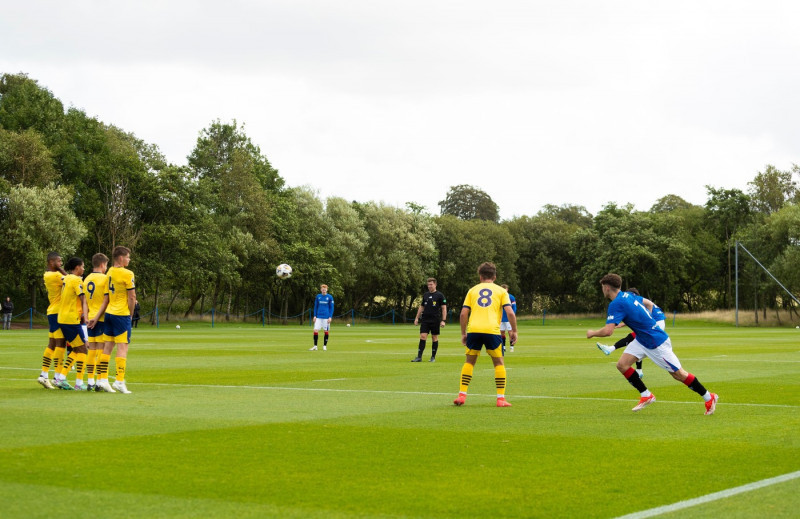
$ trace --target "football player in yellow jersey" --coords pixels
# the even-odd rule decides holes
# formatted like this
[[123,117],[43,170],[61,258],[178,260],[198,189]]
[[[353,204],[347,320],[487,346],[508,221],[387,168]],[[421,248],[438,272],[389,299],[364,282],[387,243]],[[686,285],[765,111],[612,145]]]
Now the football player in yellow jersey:
[[77,370],[82,376],[87,355],[86,336],[82,325],[86,323],[86,318],[88,311],[83,285],[84,262],[81,258],[73,257],[68,260],[65,266],[67,273],[63,280],[63,286],[61,296],[61,304],[58,315],[58,323],[65,340],[72,345],[72,351],[65,360],[61,368],[54,377],[53,385],[61,389],[70,390],[76,389],[87,390],[80,379],[74,388],[67,382],[66,377],[74,362]]
[[52,362],[56,359],[55,369],[60,368],[60,361],[63,357],[65,350],[65,341],[58,325],[58,313],[61,302],[62,278],[67,274],[62,267],[62,257],[56,252],[50,252],[47,257],[47,269],[43,277],[49,300],[47,315],[49,327],[48,344],[43,354],[42,361],[42,369],[37,381],[44,387],[48,389],[55,389],[49,379],[49,372]]
[[460,392],[454,404],[461,407],[465,402],[468,387],[472,377],[475,364],[482,348],[486,349],[494,364],[495,380],[497,391],[496,407],[511,407],[505,399],[506,373],[501,347],[500,323],[504,308],[511,326],[509,335],[512,345],[517,341],[517,323],[508,292],[494,283],[496,276],[496,267],[493,263],[485,262],[478,269],[480,283],[472,288],[468,293],[463,304],[460,319],[462,342],[466,347],[466,360],[461,371]]
[[[107,337],[98,366],[98,379],[96,383],[96,389],[107,392],[119,392],[127,394],[132,393],[127,388],[125,382],[128,349],[131,333],[132,316],[136,300],[134,273],[126,268],[130,261],[130,249],[122,246],[116,246],[112,253],[113,267],[108,270],[108,286],[104,300],[106,301],[104,330]],[[108,382],[108,375],[110,356],[116,345],[117,351],[115,359],[116,373],[116,379],[112,387]]]
[[88,349],[86,369],[88,377],[88,391],[96,390],[95,381],[95,375],[100,355],[102,354],[107,337],[104,332],[104,311],[108,301],[104,298],[108,288],[108,278],[106,274],[109,258],[100,252],[92,257],[93,272],[85,278],[84,283],[87,296],[87,302],[91,327],[88,327]]

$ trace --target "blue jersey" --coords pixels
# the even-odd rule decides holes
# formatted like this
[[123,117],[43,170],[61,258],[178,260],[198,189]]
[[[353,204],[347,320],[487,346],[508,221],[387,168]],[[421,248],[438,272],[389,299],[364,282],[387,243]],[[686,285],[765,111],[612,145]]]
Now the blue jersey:
[[652,316],[655,321],[667,320],[664,313],[663,310],[654,303],[653,302]]
[[[512,311],[513,309],[514,313],[515,315],[517,311],[516,301],[515,303],[515,297],[509,293],[509,297],[511,302]],[[505,307],[503,307],[501,322],[509,322]]]
[[325,319],[332,318],[334,310],[334,298],[329,294],[318,294],[315,299],[314,308],[314,315],[316,318]]
[[618,324],[623,321],[635,333],[636,339],[645,347],[649,349],[655,349],[668,339],[668,335],[661,329],[642,302],[643,298],[628,292],[620,291],[615,299],[609,304],[606,324]]

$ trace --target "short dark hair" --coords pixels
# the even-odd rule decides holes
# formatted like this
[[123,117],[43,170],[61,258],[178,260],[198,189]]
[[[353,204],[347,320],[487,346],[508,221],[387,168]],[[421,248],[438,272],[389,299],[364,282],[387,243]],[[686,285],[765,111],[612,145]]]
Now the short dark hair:
[[96,253],[92,258],[92,266],[95,267],[95,268],[108,263],[109,259],[105,254],[101,253]]
[[506,284],[499,285],[502,286],[500,287],[506,290],[507,292],[509,288],[510,287]]
[[622,278],[618,275],[613,273],[609,273],[602,277],[600,281],[601,285],[608,285],[615,289],[620,290],[622,283]]
[[494,263],[490,262],[484,262],[479,266],[478,270],[478,274],[481,279],[491,279],[496,278],[497,269]]
[[84,264],[84,261],[79,257],[73,257],[69,259],[64,267],[65,271],[70,272],[74,270],[75,268]]
[[61,257],[61,256],[58,252],[54,251],[51,252],[47,254],[47,261],[50,262],[56,260],[56,259]]
[[626,291],[632,293],[638,296],[640,295],[640,293],[637,288],[631,287]]
[[130,255],[131,251],[127,247],[121,246],[117,246],[113,249],[112,256],[115,261],[120,257],[128,255]]
[[435,278],[431,277],[429,277],[426,282],[427,283],[433,282],[435,285],[437,282],[437,280]]

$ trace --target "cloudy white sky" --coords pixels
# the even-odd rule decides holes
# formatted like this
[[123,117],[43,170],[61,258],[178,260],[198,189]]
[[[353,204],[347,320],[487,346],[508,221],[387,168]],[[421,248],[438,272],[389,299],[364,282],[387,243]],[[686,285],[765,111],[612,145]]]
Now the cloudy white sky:
[[665,194],[676,194],[693,203],[704,204],[707,186],[743,189],[769,163],[783,170],[800,161],[800,3],[788,1],[681,1],[513,0],[492,2],[468,0],[228,1],[5,1],[0,16],[0,73],[25,72],[64,102],[158,146],[171,163],[185,164],[200,131],[215,120],[238,121],[290,186],[309,185],[323,197],[340,196],[350,200],[381,201],[400,207],[413,200],[436,214],[450,186],[467,183],[483,189],[500,205],[502,218],[536,214],[544,204],[581,204],[594,214],[608,202],[629,203],[644,211]]

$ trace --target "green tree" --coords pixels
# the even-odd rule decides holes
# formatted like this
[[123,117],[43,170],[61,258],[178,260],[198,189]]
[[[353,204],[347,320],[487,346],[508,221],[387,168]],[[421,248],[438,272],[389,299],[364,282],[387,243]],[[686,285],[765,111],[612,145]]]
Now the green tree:
[[23,132],[29,129],[35,130],[46,138],[55,137],[59,131],[64,113],[63,104],[48,90],[38,85],[37,81],[30,79],[24,74],[3,74],[0,78],[0,127],[12,132]]
[[468,185],[458,185],[451,187],[446,196],[445,200],[438,202],[442,215],[450,215],[463,220],[484,220],[494,222],[499,222],[499,207],[491,198],[488,194],[478,188]]
[[[793,171],[782,171],[768,164],[764,172],[759,172],[754,179],[747,183],[750,187],[749,191],[754,211],[765,214],[771,214],[781,209],[787,201],[795,200],[799,197],[798,184],[793,179]],[[797,171],[796,164],[793,170]]]
[[523,216],[504,223],[510,231],[519,257],[516,266],[520,281],[520,286],[512,287],[517,298],[519,309],[530,309],[536,312],[543,310],[569,312],[582,310],[584,306],[577,293],[579,265],[572,252],[572,240],[578,231],[591,228],[592,218],[584,208],[579,206],[565,206],[559,207],[547,205],[534,217]]
[[59,180],[59,174],[54,168],[52,155],[40,133],[32,129],[27,129],[19,133],[7,131],[0,128],[0,177],[4,178],[13,184],[42,187]]
[[72,192],[68,187],[27,187],[18,185],[11,187],[8,196],[8,218],[6,227],[2,231],[2,262],[15,272],[18,285],[30,293],[32,307],[36,307],[36,288],[40,286],[41,275],[47,254],[54,250],[60,252],[65,258],[74,255],[80,241],[86,235],[86,229],[71,210]]
[[398,304],[407,303],[409,298],[415,297],[429,275],[434,272],[435,262],[435,244],[434,240],[435,226],[430,218],[386,205],[371,202],[364,204],[357,204],[356,208],[361,216],[367,237],[363,254],[359,259],[358,283],[354,288],[353,300],[355,308],[369,312],[391,308]]
[[436,236],[436,248],[439,256],[437,277],[440,289],[448,296],[452,308],[458,308],[469,289],[478,282],[477,271],[480,264],[486,261],[494,262],[498,268],[497,282],[508,284],[511,288],[520,286],[516,270],[517,252],[512,235],[508,227],[484,220],[464,221],[450,215],[444,215],[436,219],[439,230]]

